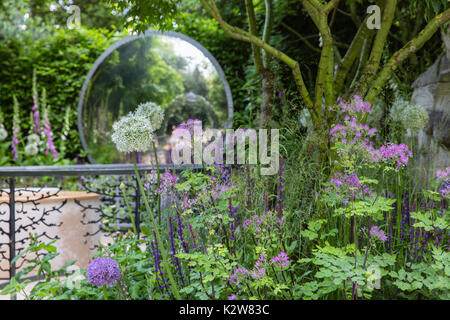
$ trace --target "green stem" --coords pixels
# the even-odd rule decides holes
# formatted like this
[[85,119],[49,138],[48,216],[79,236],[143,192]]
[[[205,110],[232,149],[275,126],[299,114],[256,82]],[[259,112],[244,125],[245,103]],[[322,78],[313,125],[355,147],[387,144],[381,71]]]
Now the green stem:
[[133,230],[136,236],[138,233],[135,224],[134,216],[133,216],[131,208],[129,204],[127,196],[124,189],[122,189],[122,192],[128,209],[130,218],[132,223]]
[[[146,210],[151,219],[154,228],[158,243],[157,245],[159,250],[160,250],[162,255],[164,268],[169,278],[169,281],[171,285],[174,295],[177,300],[181,300],[181,297],[171,271],[169,268],[167,253],[163,244],[160,234],[158,226],[152,213],[150,208],[140,176],[137,168],[136,159],[136,155],[133,151],[133,161],[137,179],[141,193],[143,197]],[[159,173],[158,159],[157,161],[157,157],[155,160],[157,164],[157,169]],[[158,188],[159,186],[159,174],[158,176]],[[160,208],[158,205],[158,211]]]
[[103,288],[104,300],[108,300],[107,292],[106,285],[103,285]]
[[157,151],[156,146],[154,141],[152,141],[152,144],[154,153],[155,161],[157,169],[157,181],[158,189],[160,186],[160,171],[158,159],[157,155]]
[[[156,146],[154,141],[152,141],[153,150],[157,169],[157,187],[160,188],[160,171],[158,159],[157,155],[157,151]],[[158,207],[157,212],[158,210],[158,221],[161,222],[161,198],[160,193],[157,193],[157,197]]]

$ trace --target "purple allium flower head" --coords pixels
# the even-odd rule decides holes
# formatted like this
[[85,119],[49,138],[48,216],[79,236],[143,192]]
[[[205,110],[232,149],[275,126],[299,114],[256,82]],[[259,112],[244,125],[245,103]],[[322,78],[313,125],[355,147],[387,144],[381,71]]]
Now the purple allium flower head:
[[236,296],[237,295],[233,294],[229,296],[228,295],[227,300],[236,300]]
[[105,285],[114,285],[119,278],[120,274],[120,270],[118,265],[116,261],[110,258],[106,257],[95,258],[88,266],[87,269],[88,282],[96,286],[101,287]]

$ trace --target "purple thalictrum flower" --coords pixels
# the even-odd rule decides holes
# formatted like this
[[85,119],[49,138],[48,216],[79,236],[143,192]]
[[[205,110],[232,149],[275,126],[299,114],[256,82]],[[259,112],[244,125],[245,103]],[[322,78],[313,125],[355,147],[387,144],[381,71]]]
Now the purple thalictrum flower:
[[232,284],[237,285],[235,286],[240,287],[241,283],[241,281],[248,277],[249,273],[249,272],[247,269],[243,268],[237,268],[237,269],[233,271],[233,273],[229,276],[228,281],[229,282]]
[[290,261],[288,256],[285,252],[281,251],[278,255],[270,259],[270,261],[280,267],[284,267],[288,266]]

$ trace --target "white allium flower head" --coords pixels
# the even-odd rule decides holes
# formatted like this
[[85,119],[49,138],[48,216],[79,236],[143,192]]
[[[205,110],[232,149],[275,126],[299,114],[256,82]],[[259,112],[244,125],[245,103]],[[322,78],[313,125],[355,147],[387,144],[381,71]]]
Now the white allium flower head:
[[113,129],[112,140],[116,145],[117,149],[122,152],[145,152],[151,148],[154,138],[153,134],[154,130],[148,118],[136,116],[135,113],[124,117],[113,124]]
[[39,144],[40,140],[40,137],[36,134],[30,134],[27,138],[29,144]]
[[404,126],[412,131],[417,132],[425,128],[428,123],[429,119],[428,113],[422,106],[414,104],[410,104],[403,110],[401,119]]
[[38,152],[38,146],[34,143],[29,143],[25,148],[25,154],[29,156],[35,156]]
[[6,130],[3,126],[2,124],[0,127],[0,142],[5,140],[8,136],[8,132]]
[[134,114],[134,115],[147,118],[150,122],[155,131],[161,128],[161,125],[163,121],[164,117],[164,110],[158,105],[152,102],[147,102],[139,105]]
[[406,100],[402,98],[397,98],[393,103],[390,109],[390,113],[392,120],[397,121],[402,121],[402,117],[403,111],[407,108],[410,103]]

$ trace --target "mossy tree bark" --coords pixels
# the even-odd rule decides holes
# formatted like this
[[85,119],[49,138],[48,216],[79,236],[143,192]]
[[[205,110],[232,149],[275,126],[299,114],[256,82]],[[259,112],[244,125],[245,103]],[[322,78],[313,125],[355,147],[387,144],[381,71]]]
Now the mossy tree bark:
[[[252,43],[252,49],[255,68],[261,79],[262,91],[262,101],[260,111],[260,127],[265,128],[270,127],[271,121],[273,102],[274,80],[273,81],[274,76],[270,64],[270,55],[265,54],[265,51],[262,51],[260,47]],[[264,28],[262,38],[263,42],[268,43],[270,42],[270,34],[273,23],[273,7],[272,0],[265,0],[265,17]],[[249,26],[249,33],[253,36],[257,37],[259,33],[257,27],[255,12],[252,0],[245,0]]]

